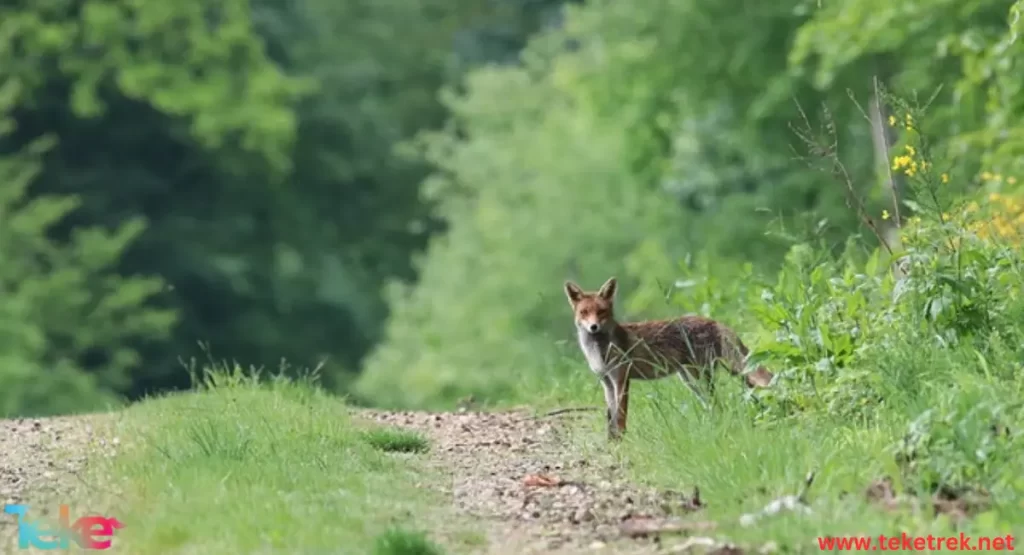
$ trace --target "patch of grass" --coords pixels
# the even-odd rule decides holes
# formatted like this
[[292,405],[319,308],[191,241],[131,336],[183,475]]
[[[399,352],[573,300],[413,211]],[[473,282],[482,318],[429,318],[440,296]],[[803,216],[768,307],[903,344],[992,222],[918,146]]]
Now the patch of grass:
[[126,526],[114,538],[115,547],[129,553],[197,552],[226,554],[266,552],[337,552],[339,545],[354,553],[433,553],[425,537],[399,534],[395,529],[413,529],[445,518],[441,495],[415,486],[429,472],[414,460],[397,460],[380,449],[421,449],[426,443],[414,435],[381,430],[367,435],[346,414],[343,403],[309,384],[279,379],[261,383],[237,373],[209,373],[198,391],[152,399],[133,405],[121,414],[115,431],[123,446],[118,454],[92,470],[115,482],[109,486],[121,493],[105,504]]
[[411,531],[400,528],[392,528],[379,535],[374,543],[373,555],[442,555],[443,551],[428,539],[425,533],[418,531]]
[[426,452],[429,448],[429,443],[427,439],[417,432],[402,429],[379,427],[362,432],[362,439],[376,449],[385,452],[420,453]]

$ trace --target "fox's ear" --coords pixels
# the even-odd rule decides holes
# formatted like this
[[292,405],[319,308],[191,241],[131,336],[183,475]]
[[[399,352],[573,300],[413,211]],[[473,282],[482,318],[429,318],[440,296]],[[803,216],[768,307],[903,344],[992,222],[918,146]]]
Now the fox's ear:
[[616,292],[617,286],[617,281],[615,277],[610,277],[601,287],[598,293],[599,296],[607,300],[612,300]]
[[574,306],[583,297],[584,293],[580,287],[571,281],[566,281],[564,285],[564,290],[571,306]]

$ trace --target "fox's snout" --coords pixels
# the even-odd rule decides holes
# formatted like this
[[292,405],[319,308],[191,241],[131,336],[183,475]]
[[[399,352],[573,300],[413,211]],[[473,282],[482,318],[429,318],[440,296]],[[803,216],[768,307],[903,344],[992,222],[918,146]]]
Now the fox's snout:
[[602,326],[598,321],[594,320],[586,321],[588,320],[577,320],[577,326],[581,329],[590,333],[596,333],[601,330]]
[[595,334],[606,330],[609,326],[611,315],[611,307],[603,303],[591,301],[584,301],[579,304],[574,311],[576,325],[580,331]]

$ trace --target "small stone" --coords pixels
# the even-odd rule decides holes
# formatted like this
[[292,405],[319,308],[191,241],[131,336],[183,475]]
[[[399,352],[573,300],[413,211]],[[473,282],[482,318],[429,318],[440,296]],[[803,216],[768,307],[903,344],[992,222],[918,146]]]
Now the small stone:
[[605,548],[607,544],[601,541],[595,541],[590,544],[589,548],[592,550],[597,550]]
[[592,511],[588,508],[579,508],[574,514],[572,518],[573,522],[579,523],[592,521],[594,519],[594,515]]

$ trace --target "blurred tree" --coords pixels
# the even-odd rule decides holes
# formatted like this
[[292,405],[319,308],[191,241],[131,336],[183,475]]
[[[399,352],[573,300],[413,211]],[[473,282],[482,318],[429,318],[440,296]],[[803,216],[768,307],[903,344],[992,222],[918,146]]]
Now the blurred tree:
[[52,143],[45,139],[28,144],[21,153],[0,158],[0,261],[0,384],[0,417],[50,414],[103,408],[106,402],[114,402],[131,384],[131,371],[141,364],[140,352],[133,346],[140,341],[165,340],[176,319],[174,312],[144,306],[164,289],[162,280],[152,277],[126,277],[116,274],[118,260],[125,248],[136,239],[145,225],[138,219],[129,219],[110,231],[97,227],[77,227],[67,242],[56,242],[47,234],[81,204],[77,197],[44,195],[28,198],[25,191],[41,168],[40,155]]
[[8,3],[2,8],[3,72],[16,129],[2,144],[7,152],[15,152],[40,136],[55,136],[59,142],[44,155],[42,170],[30,190],[33,194],[77,195],[82,205],[50,232],[53,239],[65,243],[82,227],[113,228],[137,219],[149,225],[121,260],[110,261],[126,276],[141,272],[163,276],[172,288],[161,304],[181,310],[183,325],[175,329],[176,342],[159,341],[142,346],[146,365],[137,362],[123,391],[134,394],[146,389],[188,382],[177,358],[188,353],[181,346],[209,339],[216,348],[226,337],[257,345],[271,315],[253,318],[251,300],[273,286],[280,256],[277,238],[287,227],[274,209],[291,192],[282,182],[289,172],[296,125],[292,106],[309,87],[307,80],[290,77],[266,58],[260,41],[253,33],[246,0],[221,0],[215,3],[188,1],[174,3],[69,1],[41,3]]
[[[0,143],[3,152],[13,155],[42,135],[56,138],[28,192],[31,198],[52,195],[79,199],[79,206],[47,231],[51,240],[64,245],[83,227],[116,228],[126,221],[145,222],[140,235],[113,264],[122,275],[157,274],[169,284],[154,306],[176,310],[180,323],[169,337],[123,339],[143,354],[115,389],[133,395],[188,384],[180,359],[201,356],[199,342],[209,345],[213,357],[273,367],[283,358],[294,366],[312,366],[327,358],[326,384],[340,387],[376,338],[387,309],[379,288],[385,278],[414,279],[410,258],[440,226],[418,194],[426,164],[402,156],[394,147],[421,129],[440,126],[447,114],[435,95],[440,86],[474,63],[509,57],[557,2],[529,0],[484,5],[466,0],[358,2],[251,0],[161,2],[58,0],[44,3],[8,2],[0,8],[1,92],[17,125]],[[508,47],[481,54],[474,49],[507,26]],[[93,371],[101,371],[88,356],[77,362]]]

